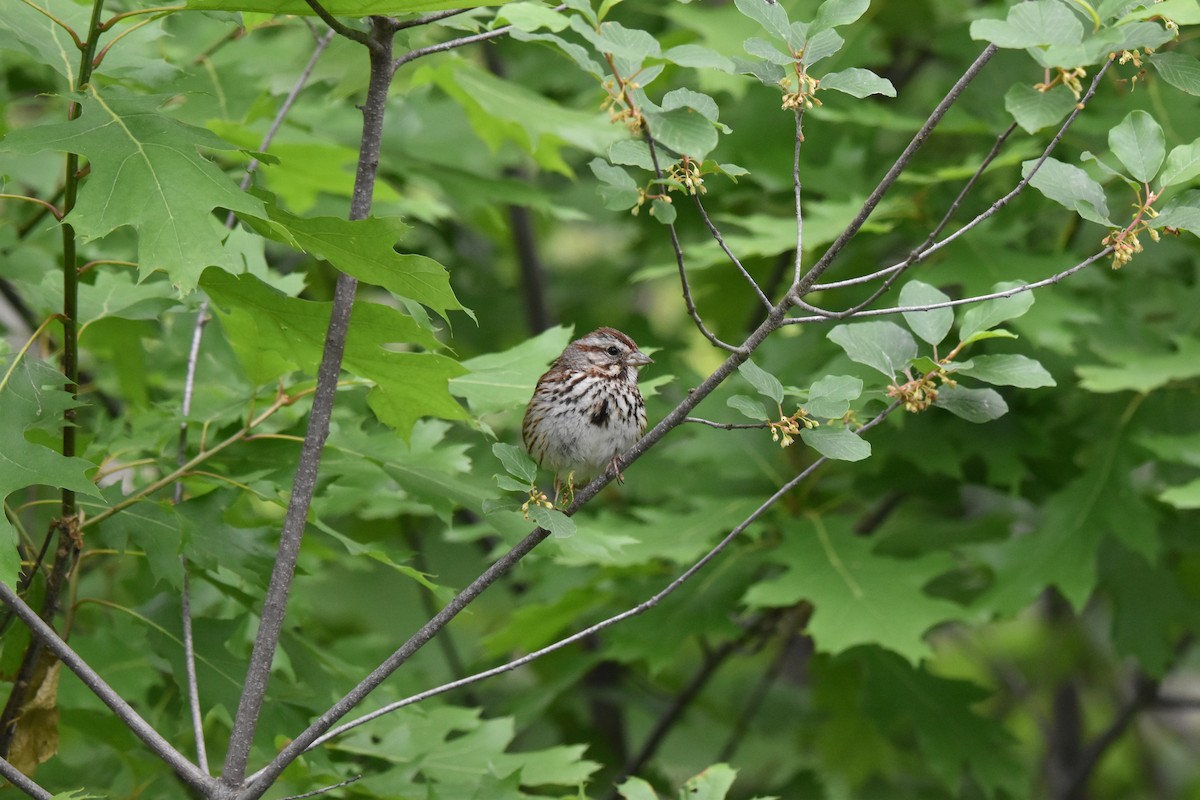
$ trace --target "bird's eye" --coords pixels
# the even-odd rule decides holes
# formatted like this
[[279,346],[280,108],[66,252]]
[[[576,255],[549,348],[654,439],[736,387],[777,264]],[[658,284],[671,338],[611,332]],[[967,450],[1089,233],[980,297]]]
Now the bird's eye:
[[609,346],[607,349],[607,353],[611,356],[617,356],[620,352],[618,347],[614,346]]

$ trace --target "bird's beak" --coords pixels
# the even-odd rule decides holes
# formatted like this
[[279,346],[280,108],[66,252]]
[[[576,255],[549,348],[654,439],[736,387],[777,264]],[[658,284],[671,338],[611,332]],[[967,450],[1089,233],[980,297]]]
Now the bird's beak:
[[644,366],[653,363],[653,359],[646,355],[640,351],[634,351],[627,356],[626,363],[629,365],[637,367]]

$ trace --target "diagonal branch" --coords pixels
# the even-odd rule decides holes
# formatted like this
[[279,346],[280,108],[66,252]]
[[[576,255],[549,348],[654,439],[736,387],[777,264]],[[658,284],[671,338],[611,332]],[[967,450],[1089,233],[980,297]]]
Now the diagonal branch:
[[39,616],[37,612],[21,599],[7,584],[0,582],[0,598],[29,628],[35,637],[78,677],[130,730],[171,767],[187,785],[209,797],[216,785],[214,780],[179,752],[143,718]]
[[22,773],[8,761],[0,757],[0,775],[14,786],[35,800],[52,800],[52,794]]
[[882,199],[950,108],[996,53],[998,48],[990,43],[956,82],[930,115],[898,158],[866,200],[857,215],[825,252],[815,265],[798,281],[789,294],[789,298],[803,298],[861,228]]
[[[607,628],[652,609],[680,588],[727,548],[742,533],[769,509],[822,466],[829,458],[822,456],[785,484],[752,512],[716,545],[665,587],[641,603],[551,644],[499,666],[471,675],[419,693],[387,705],[311,739],[300,752],[314,748],[343,733],[393,711],[516,669],[549,654],[592,636]],[[897,400],[856,431],[860,436],[880,423],[901,405]],[[581,494],[591,488],[591,484],[577,493],[572,512],[580,503]],[[269,775],[269,771],[265,770],[251,780],[258,781],[261,775]],[[288,746],[294,747],[300,736]],[[549,535],[544,532],[539,541]],[[542,530],[538,529],[527,540]]]

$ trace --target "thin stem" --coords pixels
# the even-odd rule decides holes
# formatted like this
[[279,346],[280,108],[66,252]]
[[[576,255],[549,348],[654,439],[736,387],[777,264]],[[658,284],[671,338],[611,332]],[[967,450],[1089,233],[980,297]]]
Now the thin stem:
[[422,57],[486,41],[504,36],[511,32],[513,26],[510,25],[488,31],[409,51],[392,62],[392,73],[404,65]]
[[43,8],[30,0],[20,0],[26,5],[45,16],[65,31],[70,37],[77,48],[81,51],[85,49],[85,43],[79,39],[78,35],[72,27],[49,11]]
[[[856,311],[847,318],[858,318],[882,316],[902,313],[928,311],[941,308],[949,308],[1013,296],[1018,294],[1058,283],[1094,263],[1111,255],[1114,251],[1114,247],[1108,246],[1079,263],[1050,277],[1028,284],[1023,284],[1014,288],[971,297],[921,305]],[[833,317],[842,318],[838,312],[823,311],[813,316],[790,318],[784,321],[783,325],[824,322]],[[816,307],[805,305],[812,310]]]
[[[666,225],[677,265],[683,299],[688,313],[699,331],[715,346],[733,353],[738,352],[739,348],[723,341],[708,329],[702,319],[692,296],[690,284],[687,274],[684,255],[674,223]],[[646,130],[643,137],[648,146],[656,178],[661,181],[664,176],[658,157],[656,144],[650,132]],[[610,55],[609,60],[615,77],[620,80]]]
[[801,148],[804,141],[802,122],[804,110],[803,106],[798,106],[794,109],[795,115],[795,139],[792,176],[793,180],[797,233],[796,239],[795,262],[792,289],[799,284],[802,274],[803,252],[803,218],[801,197],[802,191],[802,184],[800,176],[800,160]]
[[0,199],[12,199],[36,204],[41,206],[55,217],[56,220],[61,221],[63,217],[63,213],[61,212],[51,203],[41,199],[25,195],[9,193],[0,193]]
[[301,794],[289,796],[281,800],[304,800],[307,798],[315,797],[352,784],[364,777],[360,774],[334,784],[315,790]]
[[185,783],[205,796],[210,796],[216,783],[184,757],[103,680],[48,624],[5,583],[0,582],[0,600],[14,611],[17,616],[28,626],[38,641],[42,642],[65,665],[140,739],[175,771]]
[[768,423],[763,422],[757,423],[725,423],[713,421],[702,418],[689,416],[682,421],[685,423],[691,423],[702,424],[711,427],[724,430],[749,429],[762,429],[768,427]]
[[315,0],[304,0],[318,17],[324,21],[328,27],[339,35],[370,48],[374,47],[368,34],[360,30],[348,27],[342,23]]
[[17,769],[6,759],[0,757],[0,776],[7,780],[15,787],[36,800],[52,800],[52,794],[44,789]]
[[699,193],[693,193],[692,197],[699,212],[702,220],[721,249],[743,277],[749,284],[765,309],[770,310],[773,304],[758,284],[727,245],[722,235],[707,213],[700,198]]
[[472,9],[464,8],[452,9],[436,12],[414,19],[404,21],[400,21],[395,24],[393,29],[397,31],[430,24],[447,18],[461,14]]
[[[242,785],[282,627],[308,513],[316,485],[323,447],[327,438],[357,284],[355,279],[342,272],[338,277],[309,420],[276,557],[231,734],[221,779],[226,787]],[[349,219],[362,220],[369,215],[379,160],[388,89],[392,78],[392,23],[384,18],[372,16],[369,46],[370,77],[363,109],[364,122]],[[307,0],[315,9],[320,7],[312,0]],[[270,781],[260,787],[265,791]]]
[[241,429],[223,441],[203,451],[170,473],[125,498],[121,502],[107,508],[98,514],[87,518],[81,523],[80,528],[85,529],[95,526],[106,519],[179,480],[197,466],[235,443],[244,439],[256,427],[281,408],[294,402],[299,396],[280,395],[269,408]]
[[27,339],[25,343],[14,357],[0,382],[0,392],[2,392],[6,386],[16,368],[33,344],[41,335],[50,324],[61,319],[60,314],[53,314],[45,319],[31,335]]
[[136,16],[153,14],[163,16],[173,12],[186,10],[187,5],[181,5],[177,6],[163,6],[147,8],[141,8],[119,13],[110,18],[101,24],[100,29],[105,32],[110,29],[117,23],[126,19]]

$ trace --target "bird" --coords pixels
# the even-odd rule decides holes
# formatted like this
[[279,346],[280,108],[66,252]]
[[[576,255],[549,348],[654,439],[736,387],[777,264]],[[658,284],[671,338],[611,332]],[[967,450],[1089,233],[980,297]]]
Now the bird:
[[570,343],[538,381],[523,419],[522,436],[526,449],[539,465],[555,472],[555,505],[561,497],[564,478],[572,500],[575,476],[590,479],[606,470],[623,483],[618,466],[619,457],[645,433],[646,415],[644,401],[638,386],[638,369],[653,362],[629,336],[611,327],[601,327]]

